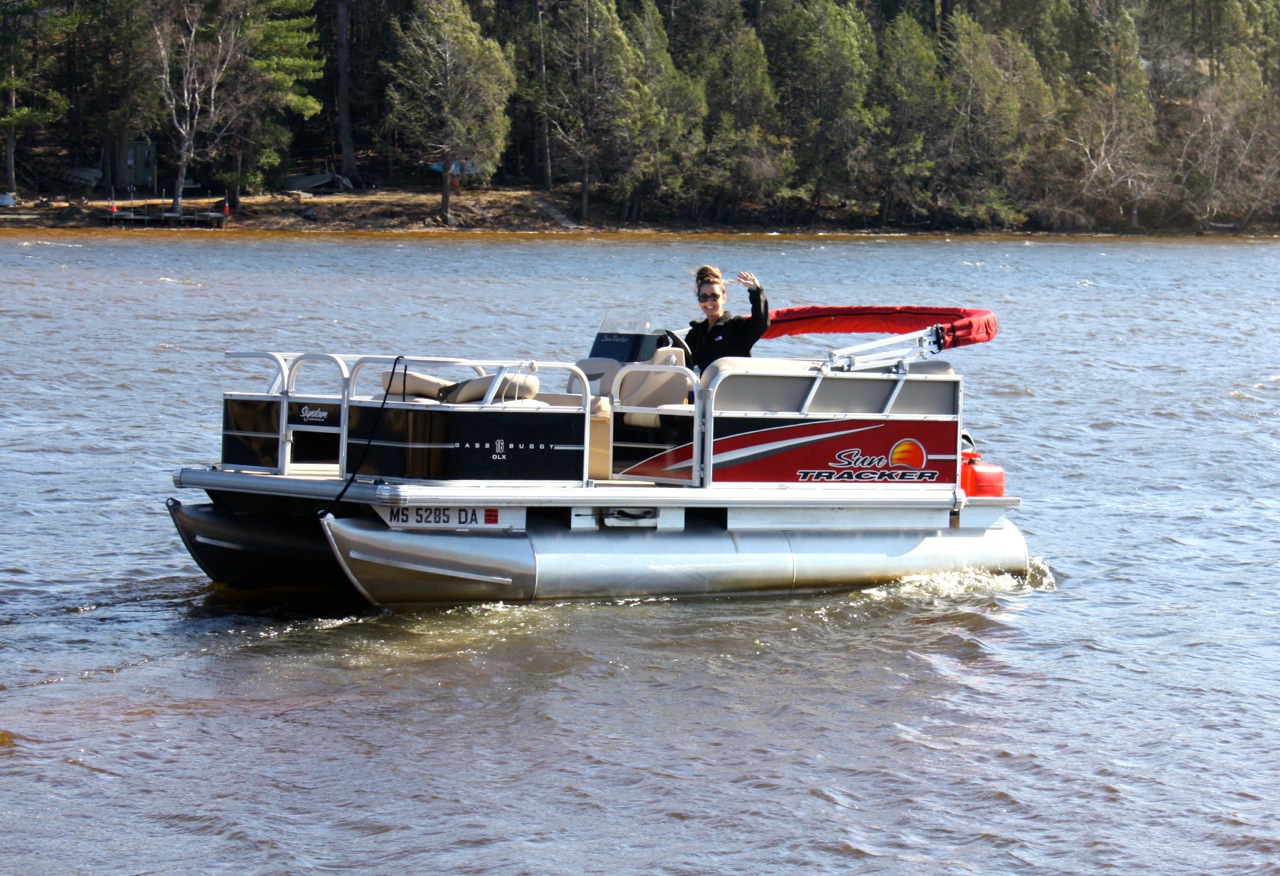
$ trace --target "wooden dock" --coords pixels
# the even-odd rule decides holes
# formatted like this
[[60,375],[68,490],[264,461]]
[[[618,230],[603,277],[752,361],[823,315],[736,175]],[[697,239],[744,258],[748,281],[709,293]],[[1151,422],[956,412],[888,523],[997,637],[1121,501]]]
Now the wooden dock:
[[193,227],[197,226],[223,228],[230,217],[223,212],[208,210],[182,210],[177,212],[167,210],[156,212],[137,208],[109,210],[103,215],[108,226],[138,226],[147,227],[153,225],[172,228],[188,226]]

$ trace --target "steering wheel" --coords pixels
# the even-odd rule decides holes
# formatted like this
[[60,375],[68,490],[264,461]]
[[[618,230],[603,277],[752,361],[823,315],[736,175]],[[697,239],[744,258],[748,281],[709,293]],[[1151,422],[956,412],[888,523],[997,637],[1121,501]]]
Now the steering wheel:
[[685,340],[671,330],[664,330],[665,337],[669,345],[683,351],[687,368],[692,366],[692,354],[690,349]]

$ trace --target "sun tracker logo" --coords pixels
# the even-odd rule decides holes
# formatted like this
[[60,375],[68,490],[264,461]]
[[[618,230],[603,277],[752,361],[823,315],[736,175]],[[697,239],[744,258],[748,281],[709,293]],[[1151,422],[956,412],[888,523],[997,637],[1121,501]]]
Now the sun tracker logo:
[[894,468],[924,469],[927,461],[927,455],[923,446],[914,439],[902,439],[896,443],[890,452],[889,457],[890,465]]
[[826,470],[797,470],[797,479],[802,482],[932,482],[937,480],[939,472],[926,469],[928,455],[923,445],[917,440],[911,438],[898,440],[887,455],[873,456],[864,455],[860,448],[839,451]]

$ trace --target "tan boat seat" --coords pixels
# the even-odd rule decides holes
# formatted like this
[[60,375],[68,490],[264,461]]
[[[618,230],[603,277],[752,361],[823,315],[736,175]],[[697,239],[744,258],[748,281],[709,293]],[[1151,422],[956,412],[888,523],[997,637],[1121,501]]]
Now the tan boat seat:
[[[687,375],[672,372],[635,370],[625,373],[615,383],[612,395],[619,405],[641,407],[655,407],[668,404],[682,404],[687,401],[690,388]],[[684,351],[674,347],[659,347],[646,364],[685,367]]]
[[381,384],[383,389],[391,395],[399,395],[436,400],[441,390],[452,385],[452,382],[436,376],[413,371],[396,370],[381,373]]
[[[600,395],[608,392],[622,363],[614,359],[599,357],[580,359],[575,364],[585,375],[589,383],[589,390],[591,395]],[[580,392],[579,379],[571,374],[566,390],[571,393]]]
[[[398,371],[383,372],[381,376],[383,389],[393,396],[403,396],[418,400],[436,400],[451,404],[458,404],[482,401],[498,375],[484,375],[454,383],[444,378],[412,371]],[[508,403],[531,400],[537,395],[540,387],[539,377],[531,374],[503,374],[493,398],[494,403]]]
[[695,410],[691,403],[658,405],[655,412],[646,412],[636,411],[628,412],[623,415],[623,421],[628,425],[649,428],[659,428],[661,424],[661,417],[665,415],[692,416]]
[[456,404],[483,401],[495,379],[500,381],[492,399],[496,403],[502,403],[533,399],[538,393],[540,386],[539,377],[531,374],[507,374],[500,377],[496,375],[487,375],[469,379],[456,384],[446,392],[443,399],[447,403]]

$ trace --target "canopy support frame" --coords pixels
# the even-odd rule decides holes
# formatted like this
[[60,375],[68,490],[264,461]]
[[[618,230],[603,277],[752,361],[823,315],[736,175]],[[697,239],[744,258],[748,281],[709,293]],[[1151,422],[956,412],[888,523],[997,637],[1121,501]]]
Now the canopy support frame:
[[828,355],[828,364],[833,370],[852,371],[886,368],[905,372],[908,362],[923,360],[939,352],[946,347],[945,335],[942,326],[936,325],[919,331],[885,338],[831,351]]

